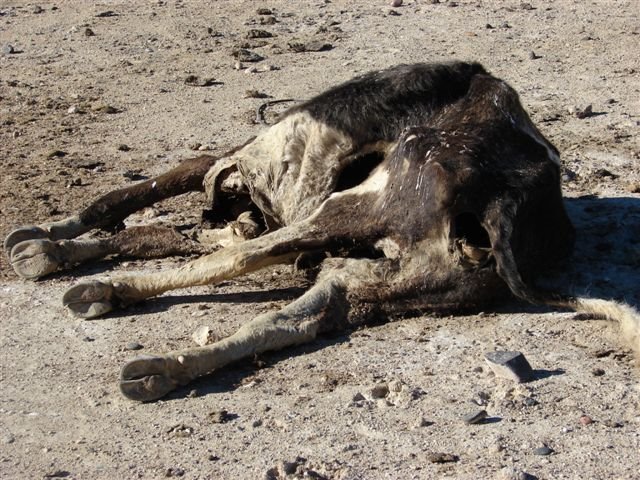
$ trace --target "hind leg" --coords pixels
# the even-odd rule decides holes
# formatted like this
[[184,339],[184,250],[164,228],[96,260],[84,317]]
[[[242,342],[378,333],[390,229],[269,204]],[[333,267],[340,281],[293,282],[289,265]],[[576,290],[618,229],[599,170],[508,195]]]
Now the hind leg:
[[333,268],[325,269],[314,286],[302,296],[281,310],[260,315],[242,327],[233,335],[207,346],[171,352],[163,355],[138,357],[125,364],[121,371],[120,386],[122,393],[130,399],[140,401],[151,401],[162,397],[177,387],[241,359],[248,358],[260,353],[279,349],[312,341],[319,332],[335,331],[344,328],[355,319],[349,314],[351,307],[350,300],[357,297],[358,289],[375,286],[383,282],[384,267],[380,261],[364,259],[334,259]]

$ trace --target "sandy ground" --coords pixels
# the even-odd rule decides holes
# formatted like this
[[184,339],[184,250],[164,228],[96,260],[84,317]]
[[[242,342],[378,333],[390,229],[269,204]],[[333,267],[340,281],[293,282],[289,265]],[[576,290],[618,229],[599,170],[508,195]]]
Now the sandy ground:
[[[116,387],[120,365],[136,354],[191,346],[190,334],[200,325],[210,325],[223,336],[260,312],[279,307],[297,296],[307,284],[285,266],[219,285],[176,292],[93,322],[70,318],[59,302],[63,291],[79,279],[126,270],[156,270],[185,260],[102,262],[35,282],[19,281],[2,257],[0,284],[0,477],[100,479],[181,477],[190,479],[315,478],[358,479],[457,478],[640,479],[640,374],[612,325],[515,303],[495,313],[446,318],[411,318],[335,337],[325,337],[307,346],[261,357],[219,372],[153,404],[136,404],[123,398]],[[539,127],[561,149],[568,206],[582,239],[573,263],[554,281],[566,289],[640,303],[640,139],[639,24],[637,1],[441,1],[413,0],[396,9],[374,0],[92,2],[79,0],[33,3],[5,0],[0,5],[0,236],[19,225],[64,218],[108,190],[163,171],[200,148],[218,152],[243,141],[263,127],[254,123],[256,107],[266,100],[247,97],[248,89],[276,98],[304,99],[356,74],[398,63],[455,59],[477,60],[515,87]],[[484,353],[497,349],[522,350],[536,371],[538,380],[519,386],[493,376],[483,361]],[[198,223],[203,196],[191,194],[156,207],[154,220],[181,225]],[[243,46],[265,58],[237,69],[233,51]],[[321,52],[296,52],[291,46],[315,40],[332,46]],[[462,416],[486,408],[490,420],[480,425],[465,425]],[[255,28],[273,33],[272,38],[246,38]],[[126,350],[132,341],[144,346],[140,353]],[[543,445],[553,450],[549,455],[534,454]],[[271,9],[272,15],[258,15],[258,6]],[[149,221],[139,214],[131,222]]]

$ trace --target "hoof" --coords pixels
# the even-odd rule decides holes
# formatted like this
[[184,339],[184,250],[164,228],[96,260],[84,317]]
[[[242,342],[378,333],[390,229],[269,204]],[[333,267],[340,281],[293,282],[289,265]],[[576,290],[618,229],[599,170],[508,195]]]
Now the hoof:
[[28,240],[49,239],[50,235],[48,231],[40,227],[34,226],[25,226],[14,230],[8,234],[4,241],[4,250],[10,253],[13,248],[17,244]]
[[105,314],[114,309],[114,290],[111,284],[98,281],[91,281],[78,284],[66,291],[63,297],[63,304],[71,311],[74,316],[87,319],[94,318]]
[[60,258],[61,251],[59,247],[56,243],[46,239],[31,240],[23,241],[14,245],[10,252],[10,262],[16,274],[25,279],[36,279],[56,271],[62,262]]
[[120,388],[123,395],[132,400],[144,402],[153,401],[159,399],[172,391],[182,383],[172,379],[168,374],[169,370],[168,360],[162,357],[148,356],[140,356],[126,363],[121,371],[120,380]]

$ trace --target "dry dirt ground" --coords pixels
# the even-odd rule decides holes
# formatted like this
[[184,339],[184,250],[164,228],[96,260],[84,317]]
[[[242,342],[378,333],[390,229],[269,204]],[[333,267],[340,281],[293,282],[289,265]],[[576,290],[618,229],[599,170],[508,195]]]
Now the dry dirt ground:
[[[117,264],[108,260],[35,282],[18,280],[3,257],[0,284],[0,474],[2,478],[148,479],[178,476],[189,479],[316,478],[357,479],[457,478],[640,479],[640,373],[610,323],[576,320],[575,315],[513,303],[498,312],[451,318],[413,317],[338,336],[322,338],[308,346],[268,355],[218,372],[158,402],[138,405],[122,397],[116,384],[120,366],[133,355],[191,346],[191,331],[208,324],[225,336],[259,312],[285,304],[305,289],[305,281],[284,266],[219,285],[181,290],[94,322],[70,318],[61,305],[62,292],[81,277],[95,277],[125,270],[153,270],[181,263],[183,259]],[[398,9],[376,0],[252,1],[63,1],[34,3],[4,0],[0,4],[0,236],[19,225],[63,218],[109,190],[164,171],[200,149],[218,152],[257,133],[256,108],[265,101],[247,94],[250,89],[274,99],[304,99],[354,75],[399,63],[456,59],[477,60],[517,89],[535,121],[562,152],[567,204],[580,234],[580,246],[572,264],[562,267],[555,282],[561,288],[640,304],[640,140],[638,0],[566,1],[408,0]],[[495,378],[484,363],[484,353],[498,349],[522,350],[538,374],[534,382],[517,385]],[[191,228],[198,222],[204,198],[196,193],[165,203],[130,222],[160,221]],[[237,66],[232,52],[244,47],[264,58]],[[490,421],[466,426],[463,415],[486,408]],[[271,38],[248,38],[252,30],[269,31]],[[295,51],[324,44],[332,46],[317,52]],[[535,454],[542,445],[553,450],[548,456]],[[131,342],[144,346],[139,352],[128,351]],[[271,9],[272,15],[258,14],[258,7]]]

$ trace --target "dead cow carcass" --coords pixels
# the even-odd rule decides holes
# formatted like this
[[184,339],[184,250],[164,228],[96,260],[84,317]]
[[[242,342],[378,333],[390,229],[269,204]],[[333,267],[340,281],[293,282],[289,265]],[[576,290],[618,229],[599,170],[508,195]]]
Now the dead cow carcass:
[[404,65],[360,76],[287,111],[278,122],[242,146],[218,158],[207,156],[191,159],[162,176],[104,196],[74,217],[53,223],[14,230],[5,241],[15,271],[25,278],[36,278],[63,267],[114,253],[143,257],[208,251],[209,245],[184,238],[167,227],[152,226],[127,229],[105,239],[71,239],[93,228],[115,226],[132,212],[167,197],[198,189],[206,190],[218,220],[231,221],[227,226],[203,236],[225,246],[177,269],[80,283],[66,292],[63,302],[78,317],[91,318],[173,289],[215,283],[277,263],[290,262],[310,252],[329,252],[313,287],[283,310],[260,315],[229,337],[208,346],[133,359],[121,371],[121,390],[135,400],[155,400],[181,385],[239,359],[270,350],[310,341],[319,333],[365,322],[372,314],[433,310],[457,311],[481,308],[512,295],[531,302],[600,315],[620,321],[626,339],[638,347],[640,323],[636,310],[620,303],[550,293],[534,288],[533,281],[548,265],[568,256],[574,243],[574,230],[564,208],[561,195],[558,152],[533,125],[512,88],[474,63]]

